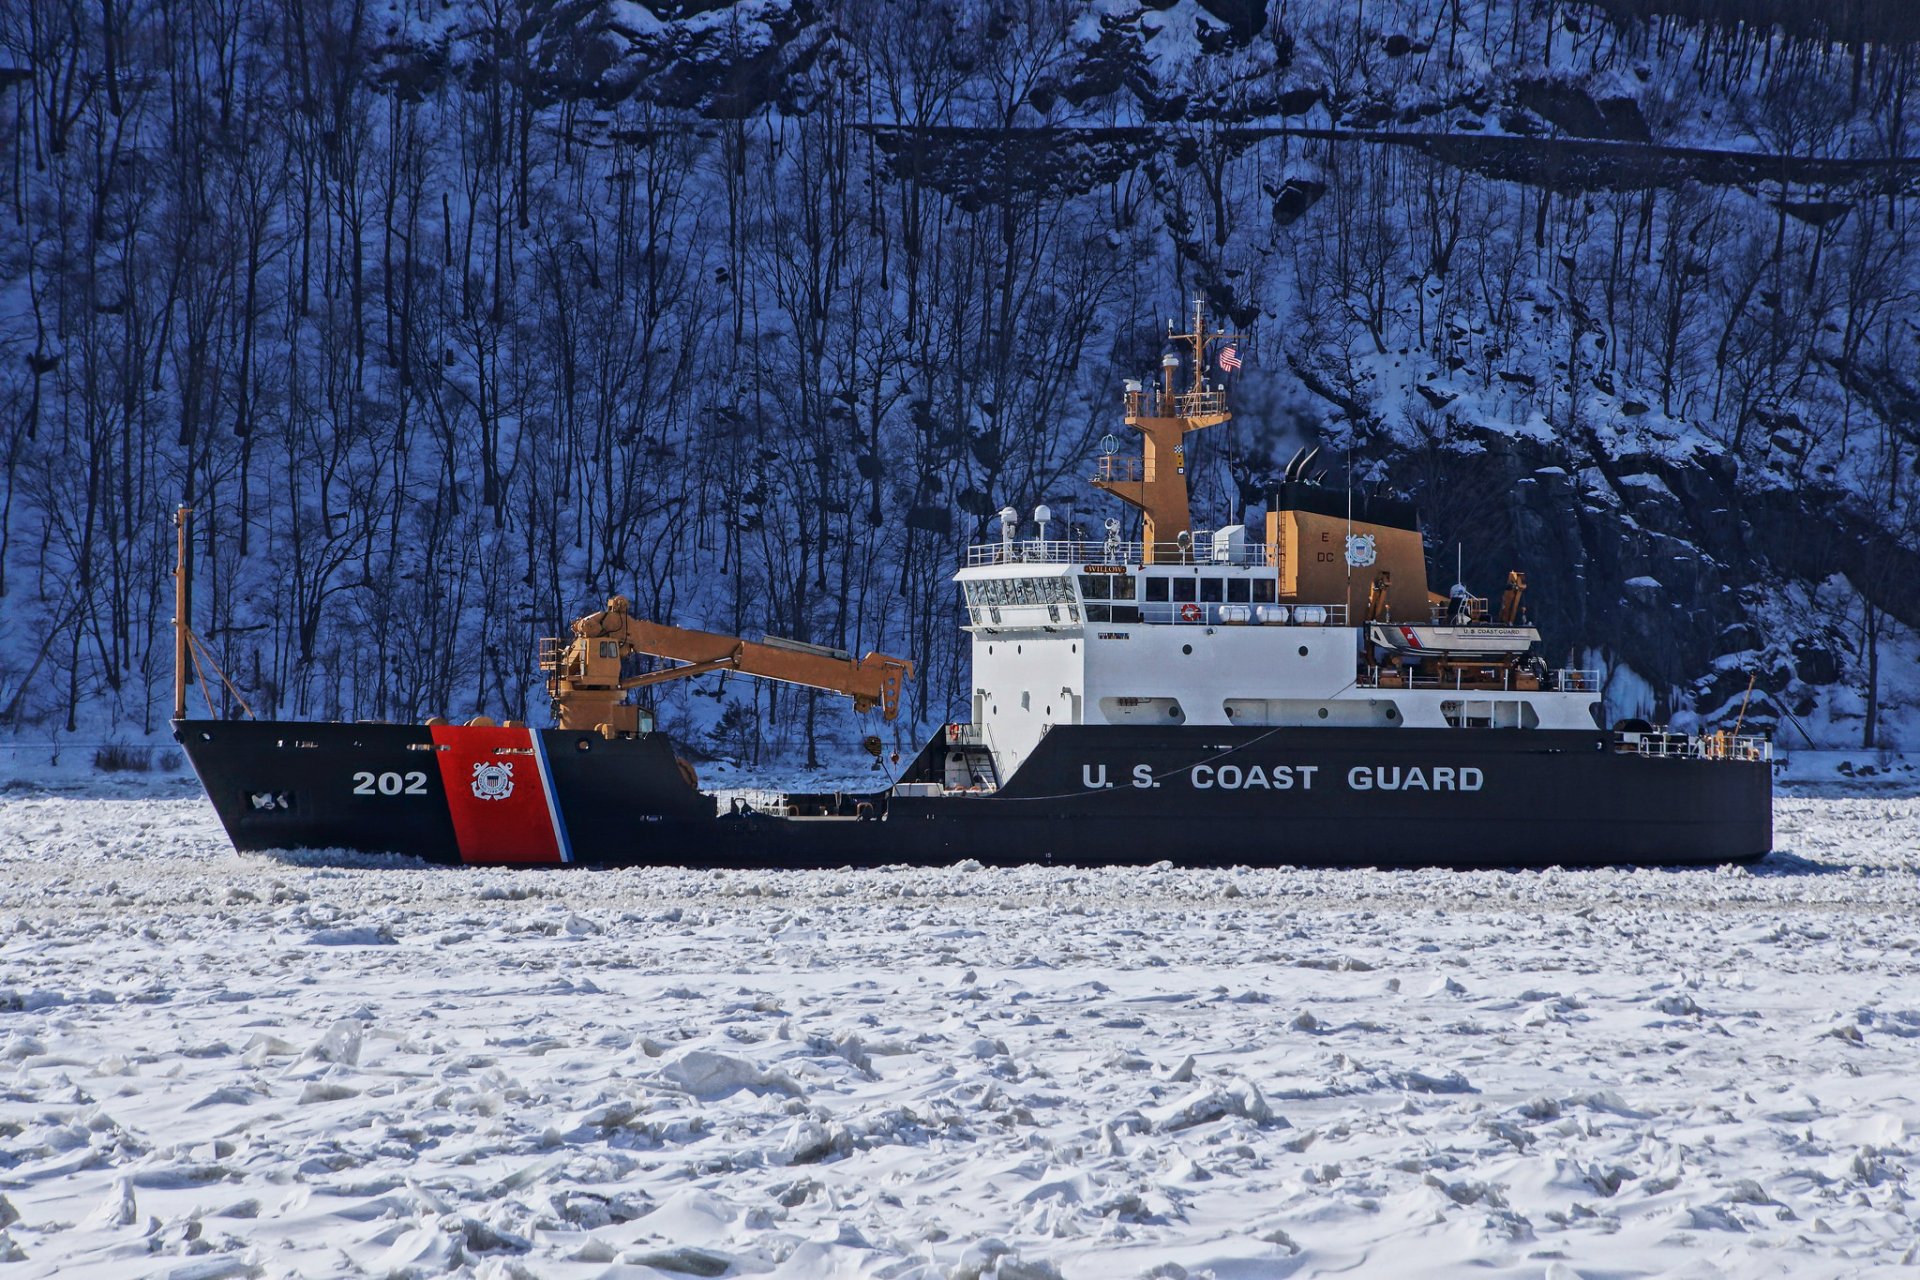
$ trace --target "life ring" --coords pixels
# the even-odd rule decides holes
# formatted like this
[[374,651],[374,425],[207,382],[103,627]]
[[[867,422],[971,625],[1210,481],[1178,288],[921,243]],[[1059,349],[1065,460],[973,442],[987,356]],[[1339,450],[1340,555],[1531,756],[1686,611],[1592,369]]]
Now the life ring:
[[1198,604],[1189,602],[1181,605],[1179,612],[1181,621],[1190,623],[1202,621],[1203,611]]

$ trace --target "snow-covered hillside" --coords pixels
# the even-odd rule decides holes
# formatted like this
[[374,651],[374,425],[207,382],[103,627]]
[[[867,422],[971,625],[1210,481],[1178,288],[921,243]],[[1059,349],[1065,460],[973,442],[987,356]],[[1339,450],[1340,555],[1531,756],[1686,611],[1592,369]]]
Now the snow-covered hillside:
[[19,1277],[537,1276],[1048,1277],[1863,1275],[1915,1262],[1920,1107],[1911,1064],[1920,1032],[1920,801],[1867,790],[1796,794],[1778,802],[1779,853],[1748,869],[1520,874],[909,869],[799,874],[478,871],[231,854],[204,801],[162,782],[75,794],[18,783],[0,801],[0,1254]]
[[[0,144],[7,162],[0,281],[0,725],[31,737],[157,727],[168,696],[172,505],[196,507],[200,629],[246,702],[263,714],[337,717],[540,716],[534,645],[617,590],[675,622],[905,654],[920,664],[900,745],[967,703],[950,568],[1005,503],[1093,532],[1114,510],[1085,485],[1124,379],[1154,366],[1165,321],[1197,293],[1250,334],[1235,423],[1193,444],[1196,520],[1216,528],[1257,510],[1274,466],[1314,439],[1334,472],[1419,501],[1435,560],[1486,591],[1520,568],[1552,650],[1607,669],[1613,712],[1764,727],[1791,745],[1920,747],[1918,461],[1915,26],[1900,5],[1794,6],[1767,0],[1051,0],[1019,5],[881,0],[322,0],[91,6],[21,0],[0,16]],[[662,721],[698,746],[760,758],[860,734],[809,695],[739,685],[665,694]]]

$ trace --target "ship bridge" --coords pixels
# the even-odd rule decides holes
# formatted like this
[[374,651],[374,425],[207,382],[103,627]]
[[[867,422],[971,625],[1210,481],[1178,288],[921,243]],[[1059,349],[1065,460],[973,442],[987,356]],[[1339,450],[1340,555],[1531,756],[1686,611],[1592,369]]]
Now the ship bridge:
[[1346,625],[1350,614],[1344,601],[1283,601],[1272,547],[1246,537],[1243,527],[1235,526],[1150,547],[1143,542],[1027,539],[968,547],[965,566],[956,577],[963,590],[971,626],[989,628],[1026,625],[1046,626],[1111,623],[1187,626],[1276,625],[1298,621],[1306,625]]

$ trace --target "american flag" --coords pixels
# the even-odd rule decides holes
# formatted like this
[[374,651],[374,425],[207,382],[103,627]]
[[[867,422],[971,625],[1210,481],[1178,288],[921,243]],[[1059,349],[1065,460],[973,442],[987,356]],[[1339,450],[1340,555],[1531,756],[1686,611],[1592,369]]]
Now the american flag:
[[1218,358],[1219,367],[1226,372],[1235,372],[1241,367],[1242,362],[1237,353],[1237,346],[1229,343],[1220,350]]

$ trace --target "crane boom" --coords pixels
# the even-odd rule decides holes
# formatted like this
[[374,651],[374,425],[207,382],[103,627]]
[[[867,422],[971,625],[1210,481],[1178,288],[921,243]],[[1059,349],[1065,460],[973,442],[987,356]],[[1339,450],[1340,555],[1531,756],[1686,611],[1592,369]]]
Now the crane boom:
[[[872,652],[858,659],[843,651],[769,636],[757,641],[643,620],[633,617],[626,596],[614,596],[604,610],[573,622],[571,641],[544,640],[540,657],[558,728],[589,729],[605,725],[618,734],[638,732],[638,708],[623,703],[626,690],[716,671],[729,671],[848,695],[862,713],[878,705],[887,721],[897,718],[901,689],[914,670],[912,662]],[[649,672],[632,672],[628,661],[635,656],[663,657],[685,665]]]

